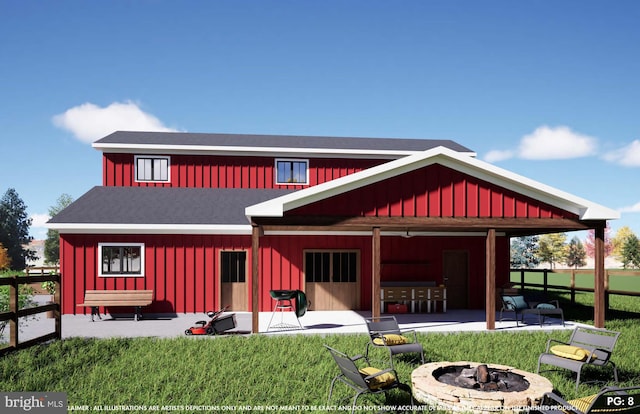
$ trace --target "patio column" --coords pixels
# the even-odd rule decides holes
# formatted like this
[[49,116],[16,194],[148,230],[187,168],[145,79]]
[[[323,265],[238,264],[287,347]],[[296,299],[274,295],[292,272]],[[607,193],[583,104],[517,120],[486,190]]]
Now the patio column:
[[372,311],[372,317],[379,317],[381,312],[380,305],[380,288],[381,266],[380,231],[380,227],[374,227],[372,230],[372,303],[371,307]]
[[496,233],[495,229],[489,229],[487,233],[486,244],[486,301],[486,330],[495,330],[495,314],[496,292]]
[[595,246],[594,257],[595,261],[594,280],[594,326],[597,328],[604,328],[605,322],[605,273],[604,256],[605,244],[604,240],[606,223],[595,227]]
[[259,333],[259,257],[259,239],[261,231],[261,227],[253,224],[252,229],[252,265],[251,269],[252,291],[251,295],[252,323],[252,333]]

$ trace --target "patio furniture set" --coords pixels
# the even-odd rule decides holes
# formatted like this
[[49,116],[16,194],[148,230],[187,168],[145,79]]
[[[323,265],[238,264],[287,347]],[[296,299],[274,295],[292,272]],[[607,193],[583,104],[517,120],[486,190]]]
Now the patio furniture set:
[[[441,401],[446,409],[465,411],[472,406],[467,405],[455,406],[456,392],[443,397],[440,390],[434,391],[434,380],[437,371],[443,377],[450,377],[456,367],[460,371],[472,371],[475,379],[481,367],[486,370],[487,365],[467,362],[425,364],[424,351],[414,330],[401,330],[394,316],[384,316],[376,318],[365,318],[369,336],[364,355],[350,356],[326,345],[340,372],[331,381],[328,400],[330,405],[335,386],[339,382],[347,386],[354,392],[351,412],[355,411],[358,398],[362,395],[386,393],[396,388],[409,393],[412,407],[415,400],[424,404],[431,404]],[[549,370],[566,369],[576,373],[576,389],[578,389],[584,367],[612,369],[614,382],[618,382],[617,367],[611,359],[620,333],[604,329],[576,327],[567,343],[549,338],[544,352],[539,356],[536,374],[504,366],[489,366],[490,376],[496,377],[500,375],[518,377],[527,384],[521,398],[502,389],[491,389],[497,397],[490,401],[494,406],[486,412],[494,411],[503,404],[503,409],[510,403],[519,408],[523,400],[529,402],[531,410],[546,413],[579,413],[614,412],[640,413],[640,386],[623,388],[615,387],[604,387],[596,394],[567,402],[559,395],[553,392],[553,385],[545,378],[539,375],[543,366],[550,366]],[[412,354],[421,364],[413,371],[411,386],[400,381],[394,365],[394,357],[400,354]],[[387,367],[379,368],[371,365],[372,349],[383,349],[389,352]],[[463,391],[464,404],[469,404],[475,393],[480,393],[485,384],[476,384]],[[454,389],[459,388],[457,380],[444,388]],[[479,401],[489,401],[482,397]]]

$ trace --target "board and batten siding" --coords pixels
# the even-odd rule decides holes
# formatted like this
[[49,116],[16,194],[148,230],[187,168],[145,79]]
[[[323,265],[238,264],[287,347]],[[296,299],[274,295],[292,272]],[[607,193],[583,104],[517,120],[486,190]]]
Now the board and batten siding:
[[576,215],[520,194],[438,164],[434,164],[417,170],[396,176],[380,182],[361,187],[351,191],[289,211],[286,215],[318,215],[393,217],[438,217],[471,218],[567,218],[576,219]]
[[[83,301],[85,290],[146,289],[154,291],[154,303],[143,311],[150,313],[199,313],[220,308],[220,251],[238,250],[251,251],[251,236],[211,235],[111,235],[61,234],[63,314],[89,313],[91,309],[85,309],[75,306]],[[260,311],[271,311],[274,304],[268,292],[273,289],[304,289],[304,251],[308,249],[359,250],[361,257],[361,292],[367,294],[362,296],[361,307],[365,309],[370,306],[371,282],[371,242],[369,237],[340,237],[316,235],[312,236],[263,236],[260,240]],[[98,276],[98,243],[145,243],[145,276]],[[247,254],[247,271],[251,270],[251,254]],[[251,277],[247,273],[248,295],[251,290]]]
[[[251,251],[251,236],[199,235],[109,235],[61,234],[61,240],[63,313],[83,313],[83,309],[75,307],[83,300],[85,290],[109,290],[114,289],[139,290],[148,289],[154,291],[154,303],[144,312],[175,313],[204,312],[220,308],[219,296],[220,251],[237,250]],[[98,243],[145,243],[145,265],[144,276],[98,276]]]
[[[103,186],[155,186],[205,188],[285,188],[300,189],[308,186],[296,185],[281,185],[275,183],[275,157],[242,157],[198,155],[171,155],[170,172],[170,183],[136,182],[134,175],[134,154],[106,153],[103,156]],[[309,186],[311,186],[335,179],[380,164],[386,160],[348,159],[309,158]]]

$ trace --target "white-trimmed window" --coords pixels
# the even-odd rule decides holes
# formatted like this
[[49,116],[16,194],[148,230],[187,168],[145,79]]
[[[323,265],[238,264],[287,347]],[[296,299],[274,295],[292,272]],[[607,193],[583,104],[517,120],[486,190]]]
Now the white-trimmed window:
[[128,276],[139,277],[144,276],[144,252],[145,248],[144,243],[98,243],[98,252],[99,276]]
[[276,159],[275,163],[276,169],[276,184],[287,185],[298,185],[302,184],[305,185],[309,183],[308,174],[308,160],[302,159]]
[[134,156],[135,168],[135,182],[170,182],[170,156]]

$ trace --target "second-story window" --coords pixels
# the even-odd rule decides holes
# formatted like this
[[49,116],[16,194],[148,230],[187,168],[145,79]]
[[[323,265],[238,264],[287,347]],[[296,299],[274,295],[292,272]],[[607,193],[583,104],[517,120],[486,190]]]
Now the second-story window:
[[169,182],[169,174],[170,158],[167,156],[160,157],[154,156],[135,156],[135,181],[142,182]]
[[308,184],[308,160],[296,159],[276,159],[276,184]]

